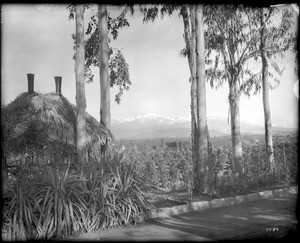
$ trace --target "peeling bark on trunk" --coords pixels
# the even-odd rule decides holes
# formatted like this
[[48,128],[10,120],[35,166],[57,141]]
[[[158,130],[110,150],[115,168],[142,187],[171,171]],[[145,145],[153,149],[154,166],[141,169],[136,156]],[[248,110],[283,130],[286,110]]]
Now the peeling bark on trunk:
[[[272,133],[271,116],[269,100],[268,74],[268,63],[266,55],[264,51],[265,45],[265,38],[264,36],[265,28],[264,26],[261,30],[261,47],[260,52],[261,50],[262,64],[262,91],[263,107],[264,111],[265,129],[265,139],[266,153],[268,161],[270,168],[270,172],[273,173],[275,172],[274,154],[273,145]],[[261,21],[261,26],[265,25],[264,24],[263,17],[263,10],[262,8]]]
[[[196,191],[207,191],[207,176],[206,169],[208,154],[208,134],[206,114],[206,97],[205,74],[205,64],[204,60],[205,56],[204,35],[203,20],[203,5],[190,5],[190,20],[189,18],[187,8],[183,5],[181,12],[183,19],[184,29],[184,33],[191,76],[191,115],[192,145],[192,157],[194,168],[194,182]],[[189,23],[189,19],[191,24],[191,29]]]
[[[243,173],[242,160],[243,153],[242,150],[242,144],[240,128],[240,116],[239,112],[240,92],[239,80],[240,70],[240,66],[238,66],[237,59],[238,61],[237,52],[235,46],[233,34],[231,29],[228,34],[228,47],[231,66],[230,70],[229,91],[229,99],[231,122],[232,151],[232,162],[233,170],[235,173],[235,177]],[[235,22],[231,18],[228,22],[228,26],[231,26],[232,29],[235,29]]]
[[[272,130],[271,117],[269,101],[269,97],[268,92],[269,94],[268,86],[268,82],[266,78],[265,81],[263,77],[263,83],[262,87],[263,91],[263,102],[264,110],[265,130],[265,136],[266,152],[271,172],[275,172],[274,153],[273,147]],[[265,61],[261,61],[266,64],[266,67],[265,72],[267,72],[267,65]],[[264,77],[267,74],[263,74]]]
[[192,79],[191,82],[191,103],[192,125],[193,138],[194,154],[194,158],[193,162],[194,168],[194,182],[196,189],[198,186],[198,174],[199,167],[198,169],[200,155],[199,154],[199,141],[198,128],[197,109],[197,105],[196,84],[196,51],[195,53],[196,47],[196,38],[195,17],[195,12],[196,8],[193,4],[190,9],[191,31],[191,38],[190,59],[190,67]]
[[[191,85],[191,107],[190,105],[191,111],[191,130],[192,152],[192,162],[195,167],[196,165],[196,150],[195,141],[197,129],[196,122],[196,109],[195,105],[196,101],[196,82],[194,76],[195,78],[195,66],[194,49],[196,45],[195,44],[194,33],[193,35],[193,39],[194,43],[192,44],[191,30],[189,21],[194,24],[195,19],[194,18],[194,14],[189,18],[187,6],[183,6],[181,11],[184,27],[184,37],[186,45],[187,54],[191,77],[190,79]],[[189,193],[190,199],[192,199],[194,183],[194,179],[191,180],[189,187]]]
[[204,37],[203,14],[203,5],[196,5],[196,15],[195,19],[196,31],[196,38],[197,36],[196,47],[197,52],[196,59],[196,76],[197,98],[197,110],[198,130],[199,146],[198,177],[200,186],[199,191],[207,191],[207,181],[206,170],[208,154],[207,133],[206,103],[206,94],[205,71],[205,60],[204,62],[205,54]]
[[230,94],[229,99],[230,105],[231,125],[232,147],[232,155],[233,153],[232,159],[233,171],[238,174],[240,174],[243,172],[242,167],[242,145],[240,129],[240,122],[239,107],[239,103],[240,95],[238,89],[238,84],[237,79],[234,75],[234,80],[232,80],[232,84],[230,88]]
[[191,94],[190,92],[191,98],[191,128],[192,148],[192,161],[194,162],[195,153],[194,136],[196,127],[195,120],[195,113],[196,115],[195,107],[196,93],[196,89],[195,82],[193,82],[193,78],[195,75],[195,68],[194,64],[195,62],[194,57],[194,53],[190,50],[192,49],[190,28],[189,19],[187,8],[188,7],[184,6],[182,8],[182,16],[184,27],[184,36],[186,45],[188,61],[191,76],[190,80],[191,84]]
[[197,122],[195,112],[196,114],[196,82],[194,78],[192,78],[191,83],[191,115],[192,119],[191,120],[192,136],[192,140],[193,144],[192,143],[193,149],[193,161],[195,166],[197,167],[197,157],[199,153],[197,149],[198,145],[197,132]]
[[[99,4],[98,7],[98,16],[99,26],[98,24],[99,32],[99,49],[100,71],[100,121],[106,128],[110,129],[111,124],[110,103],[110,95],[109,72],[109,54],[108,37],[107,14],[107,10],[106,5]],[[106,145],[101,147],[102,154],[104,153],[107,146],[107,142]]]
[[85,53],[84,46],[84,5],[76,5],[76,60],[75,64],[76,84],[76,104],[77,108],[76,131],[76,138],[77,158],[77,162],[79,165],[85,162],[86,158],[85,157],[86,133],[86,118],[85,114],[86,104],[85,91],[84,68],[84,51]]

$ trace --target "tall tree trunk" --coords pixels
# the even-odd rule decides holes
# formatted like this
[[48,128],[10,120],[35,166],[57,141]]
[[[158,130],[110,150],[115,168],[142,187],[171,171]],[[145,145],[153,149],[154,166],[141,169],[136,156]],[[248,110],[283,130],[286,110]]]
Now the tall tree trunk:
[[193,158],[194,158],[193,162],[194,170],[194,178],[195,190],[199,190],[199,185],[198,181],[199,181],[198,175],[199,170],[198,166],[200,162],[199,140],[198,127],[197,110],[196,77],[196,23],[195,25],[196,17],[196,7],[195,5],[191,5],[190,10],[191,31],[191,35],[190,56],[190,60],[191,82],[191,104],[192,126],[192,134],[193,150],[194,154]]
[[[108,37],[107,14],[107,10],[106,5],[98,4],[98,14],[99,26],[98,24],[99,32],[99,49],[100,71],[100,109],[100,121],[106,128],[110,129],[111,124],[110,103],[110,95],[109,72],[109,54]],[[102,146],[101,150],[103,153],[106,149],[107,143],[106,146]]]
[[84,68],[84,55],[85,51],[84,46],[84,5],[76,5],[76,59],[75,63],[76,85],[76,104],[77,108],[76,131],[76,137],[77,159],[77,163],[81,164],[85,162],[86,158],[85,157],[86,133],[86,118],[85,114],[86,104],[85,91]]
[[240,121],[239,108],[240,96],[238,82],[237,77],[233,74],[233,79],[231,83],[229,99],[230,106],[231,124],[232,147],[232,154],[233,154],[232,158],[233,170],[236,174],[237,175],[242,173],[243,172],[242,167],[242,145],[240,127]]
[[[189,21],[190,19],[188,14],[188,10],[186,6],[183,6],[181,11],[183,19],[184,29],[184,35],[186,46],[188,61],[191,76],[190,80],[191,84],[191,118],[192,144],[192,152],[193,160],[194,162],[195,152],[195,146],[194,141],[196,125],[196,81],[194,77],[195,77],[195,51],[194,51],[196,44],[195,40],[195,36],[193,34],[193,40],[191,40],[191,31]],[[193,27],[194,25],[195,20],[194,18],[194,14],[192,18],[191,17],[191,22],[193,22]]]
[[[195,35],[194,33],[192,38],[191,35],[191,31],[190,24],[190,20],[194,29],[195,27],[195,16],[194,11],[191,16],[189,18],[188,9],[186,5],[182,6],[181,11],[184,27],[184,37],[186,45],[187,54],[189,67],[191,76],[190,80],[191,84],[191,94],[190,92],[191,98],[191,130],[192,152],[192,162],[195,167],[196,167],[196,150],[195,141],[197,129],[196,122],[196,91],[195,68],[195,45],[196,47],[195,39]],[[194,178],[190,183],[190,199],[192,199],[192,195],[194,184]],[[190,11],[192,11],[191,9],[190,7]],[[193,40],[193,45],[192,43]]]
[[203,5],[198,4],[196,7],[195,26],[196,24],[196,35],[197,39],[196,44],[196,76],[197,98],[197,118],[198,122],[199,151],[198,178],[200,186],[200,191],[207,191],[207,179],[206,170],[208,155],[207,125],[206,108],[206,94],[205,71],[205,50],[204,37],[203,14]]
[[[274,154],[273,145],[272,132],[271,117],[269,99],[268,75],[268,63],[266,55],[264,50],[265,46],[265,39],[264,35],[265,31],[265,27],[264,26],[261,30],[261,44],[260,49],[262,60],[262,91],[263,107],[264,111],[265,129],[265,139],[266,153],[271,172],[273,173],[275,171]],[[263,13],[264,11],[262,7],[261,12],[261,26],[265,25],[264,24]]]
[[[243,173],[242,162],[242,158],[243,154],[242,149],[242,144],[240,128],[240,119],[239,108],[240,96],[239,83],[240,67],[237,66],[237,51],[235,46],[234,39],[232,31],[229,31],[228,36],[228,50],[230,54],[231,69],[230,73],[229,88],[229,99],[231,123],[232,150],[232,161],[233,169],[235,176]],[[228,26],[231,26],[231,29],[235,29],[235,21],[231,18],[228,22]]]

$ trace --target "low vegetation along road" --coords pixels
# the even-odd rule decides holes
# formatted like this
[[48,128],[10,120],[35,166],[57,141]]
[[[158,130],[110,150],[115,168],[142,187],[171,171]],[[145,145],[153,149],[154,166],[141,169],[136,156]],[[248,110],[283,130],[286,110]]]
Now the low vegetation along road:
[[204,240],[243,239],[259,239],[263,238],[274,239],[290,237],[295,237],[297,228],[296,207],[297,199],[297,195],[290,195],[282,197],[278,197],[271,199],[247,202],[232,206],[212,209],[187,213],[163,219],[154,219],[150,220],[146,223],[135,226],[131,226],[89,233],[72,238],[72,240],[132,240]]

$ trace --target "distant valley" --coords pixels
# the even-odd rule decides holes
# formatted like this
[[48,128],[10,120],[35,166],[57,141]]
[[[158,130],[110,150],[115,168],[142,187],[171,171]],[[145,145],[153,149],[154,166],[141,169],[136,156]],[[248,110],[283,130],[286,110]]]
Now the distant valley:
[[[190,118],[182,117],[172,118],[152,113],[147,113],[134,118],[119,120],[112,120],[112,131],[116,138],[117,139],[135,139],[170,138],[186,138],[191,136],[191,123]],[[230,125],[226,119],[219,117],[208,118],[208,124],[210,136],[215,137],[226,136],[230,135]],[[244,122],[241,122],[241,130],[242,134],[264,134],[264,126],[256,125]],[[295,128],[273,127],[273,133],[283,135],[291,134],[297,132]]]

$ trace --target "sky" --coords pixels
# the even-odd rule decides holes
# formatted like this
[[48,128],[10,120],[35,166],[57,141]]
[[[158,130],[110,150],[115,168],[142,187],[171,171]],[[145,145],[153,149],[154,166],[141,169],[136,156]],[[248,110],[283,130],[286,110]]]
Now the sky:
[[[112,41],[111,46],[122,50],[129,67],[129,73],[132,84],[129,91],[125,91],[121,99],[121,103],[117,104],[114,100],[117,89],[111,89],[111,119],[122,119],[134,117],[146,113],[154,113],[173,118],[178,117],[190,117],[190,96],[189,69],[187,59],[180,56],[180,51],[185,45],[183,37],[183,23],[181,18],[176,14],[148,23],[143,23],[141,14],[137,11],[134,16],[127,16],[130,26],[121,30],[117,41]],[[21,93],[27,91],[27,73],[35,73],[35,90],[42,93],[55,92],[54,76],[62,76],[62,94],[71,102],[75,104],[75,62],[72,58],[73,54],[73,41],[70,35],[75,32],[75,20],[69,21],[66,5],[52,5],[50,9],[41,8],[46,5],[12,4],[1,5],[1,32],[1,59],[2,63],[1,72],[1,104],[7,104],[12,101]],[[272,122],[273,126],[292,127],[298,127],[298,91],[296,87],[298,78],[294,70],[295,66],[295,54],[287,53],[279,63],[286,68],[280,78],[280,87],[270,91],[270,101]],[[206,90],[207,96],[207,117],[228,117],[228,88],[226,84],[217,90],[213,89],[207,84]],[[264,125],[264,120],[262,99],[261,94],[249,97],[241,96],[240,119],[250,123]],[[94,84],[86,84],[87,111],[99,121],[100,99],[99,70],[95,68]],[[112,15],[120,12],[116,6],[107,6]],[[88,14],[85,14],[85,25],[88,21]]]

